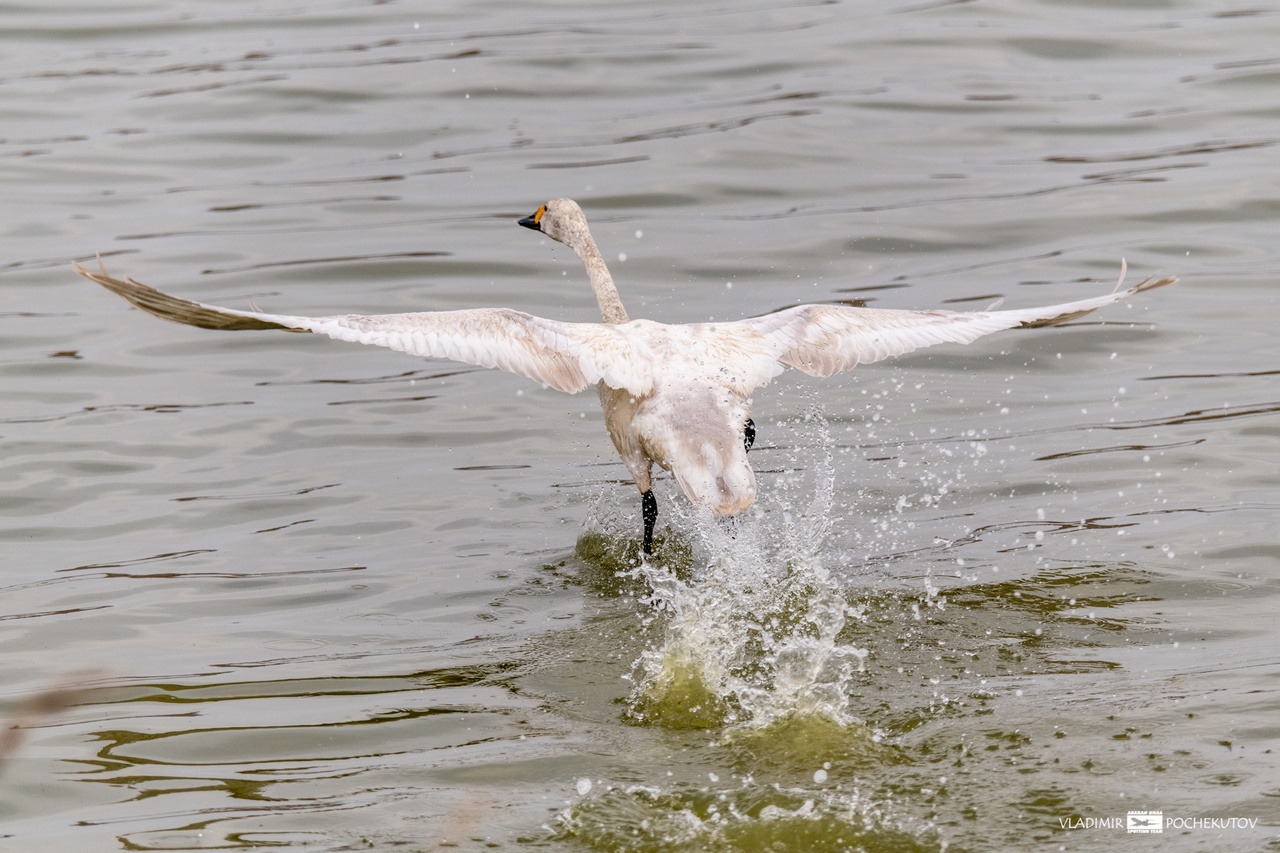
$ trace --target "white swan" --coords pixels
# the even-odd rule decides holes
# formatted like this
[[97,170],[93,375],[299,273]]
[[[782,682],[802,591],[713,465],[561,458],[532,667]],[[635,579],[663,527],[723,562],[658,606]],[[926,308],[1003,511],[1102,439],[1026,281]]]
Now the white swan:
[[571,394],[596,385],[609,434],[642,495],[643,551],[650,554],[658,507],[650,486],[653,463],[672,472],[689,500],[723,516],[738,513],[753,503],[757,483],[746,456],[755,435],[748,413],[749,395],[789,366],[819,378],[939,343],[967,343],[997,330],[1062,323],[1139,292],[1174,282],[1175,278],[1148,279],[1129,289],[1098,297],[1039,308],[967,312],[871,309],[832,305],[802,305],[759,317],[730,322],[675,325],[629,319],[578,203],[564,198],[552,199],[520,223],[571,247],[586,266],[604,323],[568,323],[501,308],[364,316],[302,317],[223,308],[180,299],[130,279],[123,280],[76,265],[76,272],[117,293],[137,307],[167,320],[209,329],[277,329],[324,334],[334,338],[509,371]]

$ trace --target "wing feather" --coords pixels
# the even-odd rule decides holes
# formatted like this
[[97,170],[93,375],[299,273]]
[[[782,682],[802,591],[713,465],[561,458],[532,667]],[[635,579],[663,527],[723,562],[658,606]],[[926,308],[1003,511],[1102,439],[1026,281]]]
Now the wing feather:
[[1009,328],[1048,326],[1066,322],[1140,292],[1172,283],[1177,279],[1152,277],[1126,290],[1119,290],[1125,276],[1123,268],[1116,290],[1108,295],[1036,308],[977,312],[923,311],[860,308],[832,305],[804,305],[729,325],[744,325],[764,336],[775,359],[810,375],[823,377],[941,343],[967,344],[987,334]]
[[505,308],[397,314],[308,317],[229,309],[181,299],[128,278],[120,279],[76,265],[76,271],[149,313],[177,323],[222,330],[272,329],[323,334],[336,339],[385,347],[424,357],[442,358],[508,371],[571,394],[597,382],[642,396],[652,393],[658,380],[710,380],[745,398],[787,366],[820,378],[940,343],[966,344],[997,330],[1061,324],[1140,292],[1175,282],[1174,278],[1149,279],[1123,291],[1124,270],[1112,294],[1039,308],[966,312],[871,309],[832,305],[804,305],[744,321],[673,326],[638,319],[624,324],[564,323]]
[[401,314],[312,317],[281,315],[224,308],[181,299],[131,279],[119,279],[109,276],[103,268],[95,272],[77,264],[76,272],[123,297],[138,308],[166,320],[202,328],[226,330],[276,329],[322,334],[340,340],[385,347],[423,357],[442,358],[516,373],[561,391],[577,393],[598,379],[600,371],[591,352],[583,349],[582,341],[590,324],[563,323],[508,309],[497,308]]

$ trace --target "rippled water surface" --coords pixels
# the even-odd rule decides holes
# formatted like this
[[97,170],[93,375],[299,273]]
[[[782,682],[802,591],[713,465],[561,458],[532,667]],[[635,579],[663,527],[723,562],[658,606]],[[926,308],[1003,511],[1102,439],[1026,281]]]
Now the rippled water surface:
[[[544,849],[578,851],[1278,850],[1280,843],[1277,481],[1280,7],[1209,2],[558,2],[58,2],[0,7],[0,566],[0,710],[13,726],[0,743],[0,847],[7,850],[352,849]],[[739,318],[810,300],[911,308],[1043,305],[1107,292],[1121,266],[1182,281],[1061,328],[1015,331],[819,381],[787,375],[755,395],[760,504],[730,528],[699,516],[663,478],[657,559],[638,564],[639,502],[604,433],[594,395],[564,396],[509,375],[298,335],[212,332],[159,323],[70,272],[99,252],[110,269],[203,301],[303,314],[393,312],[498,305],[584,322],[597,310],[573,253],[513,224],[553,195],[581,201],[633,315],[671,322]],[[1162,836],[1127,832],[1130,810],[1162,811]]]

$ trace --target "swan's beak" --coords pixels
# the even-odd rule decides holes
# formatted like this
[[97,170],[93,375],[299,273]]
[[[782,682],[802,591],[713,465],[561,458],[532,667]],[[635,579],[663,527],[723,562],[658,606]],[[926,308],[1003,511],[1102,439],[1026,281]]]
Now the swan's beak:
[[543,216],[546,212],[546,206],[542,205],[534,214],[519,220],[518,224],[536,231],[541,231],[541,227],[540,222]]

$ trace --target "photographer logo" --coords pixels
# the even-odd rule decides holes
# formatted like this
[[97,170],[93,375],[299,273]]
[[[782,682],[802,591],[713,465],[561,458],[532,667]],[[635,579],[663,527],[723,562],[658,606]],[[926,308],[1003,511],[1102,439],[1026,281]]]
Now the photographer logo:
[[1128,833],[1149,834],[1158,834],[1163,832],[1163,813],[1159,811],[1129,811],[1126,816],[1126,829]]

